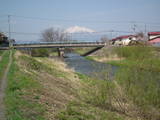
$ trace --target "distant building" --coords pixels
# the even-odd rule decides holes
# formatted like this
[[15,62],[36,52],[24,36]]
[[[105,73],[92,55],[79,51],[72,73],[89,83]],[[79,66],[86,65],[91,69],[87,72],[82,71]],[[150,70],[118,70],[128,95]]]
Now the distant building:
[[120,36],[111,40],[113,46],[114,45],[119,45],[117,46],[122,45],[127,46],[128,45],[132,42],[130,41],[136,41],[137,40],[137,36],[133,35],[128,35],[124,36]]
[[0,46],[8,46],[9,44],[8,37],[6,36],[2,33],[0,33]]
[[149,32],[148,35],[148,42],[151,44],[160,44],[160,32]]
[[0,33],[0,42],[7,41],[8,39],[8,37],[7,37],[2,33]]

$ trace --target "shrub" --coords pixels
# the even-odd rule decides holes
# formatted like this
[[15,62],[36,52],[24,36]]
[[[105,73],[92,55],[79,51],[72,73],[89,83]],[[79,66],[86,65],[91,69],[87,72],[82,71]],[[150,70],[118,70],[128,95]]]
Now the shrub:
[[152,52],[153,48],[145,46],[127,46],[125,47],[117,47],[114,49],[115,53],[117,53],[119,57],[124,57],[128,59],[140,59],[149,58],[147,57],[152,55]]
[[31,55],[34,57],[48,57],[50,53],[50,50],[48,49],[42,48],[38,48],[40,49],[32,49],[31,51]]

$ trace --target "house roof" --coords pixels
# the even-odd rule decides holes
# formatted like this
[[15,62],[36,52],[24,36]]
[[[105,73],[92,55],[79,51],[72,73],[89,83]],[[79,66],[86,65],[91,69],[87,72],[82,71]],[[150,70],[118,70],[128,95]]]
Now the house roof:
[[147,42],[150,42],[148,43],[155,44],[156,43],[160,43],[160,38],[156,38]]
[[137,37],[134,35],[123,35],[125,36],[120,36],[113,39],[111,40],[114,41],[121,39],[125,39],[131,37]]
[[148,35],[160,35],[160,32],[148,32]]

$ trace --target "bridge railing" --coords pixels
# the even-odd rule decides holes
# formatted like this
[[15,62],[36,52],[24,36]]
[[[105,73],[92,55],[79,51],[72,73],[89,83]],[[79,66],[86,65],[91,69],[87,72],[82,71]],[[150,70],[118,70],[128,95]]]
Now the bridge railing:
[[58,44],[56,45],[61,44],[65,44],[63,45],[68,44],[90,44],[101,45],[105,45],[105,42],[77,42],[73,41],[75,42],[37,42],[23,43],[13,43],[13,46],[20,46],[25,45],[23,46],[28,45],[49,45],[56,44],[54,45]]

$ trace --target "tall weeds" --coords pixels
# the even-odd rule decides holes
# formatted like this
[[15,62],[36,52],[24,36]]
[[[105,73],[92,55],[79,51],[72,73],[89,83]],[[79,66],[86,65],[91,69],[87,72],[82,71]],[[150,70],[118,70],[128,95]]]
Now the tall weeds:
[[118,83],[123,89],[126,95],[128,96],[129,100],[133,102],[139,109],[139,114],[145,118],[146,119],[151,120],[158,120],[160,117],[160,70],[159,72],[160,68],[159,66],[156,66],[160,64],[160,58],[156,58],[155,56],[156,50],[150,47],[140,46],[136,46],[132,47],[126,47],[116,48],[115,50],[120,57],[125,57],[125,61],[118,62],[118,64],[124,64],[122,65],[127,67],[121,67],[119,72],[116,77],[116,79]]

